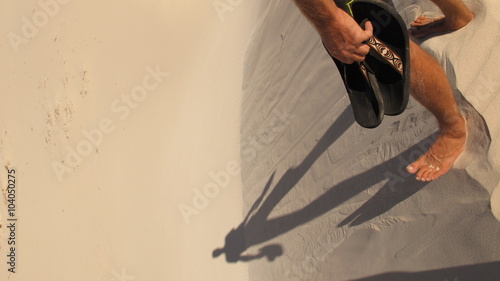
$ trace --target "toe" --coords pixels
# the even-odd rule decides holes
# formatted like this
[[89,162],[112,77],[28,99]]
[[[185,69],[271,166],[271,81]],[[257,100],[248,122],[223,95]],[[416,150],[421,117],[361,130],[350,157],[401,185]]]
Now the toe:
[[417,173],[415,172],[419,170],[415,168],[414,164],[412,164],[406,167],[407,172],[411,173],[412,174]]
[[434,181],[435,180],[436,180],[447,172],[448,171],[439,168],[437,169],[436,169],[432,176]]
[[429,180],[427,181],[432,181],[437,179],[436,174],[436,168],[431,168],[433,169],[429,169],[428,174],[427,173],[426,178]]
[[425,160],[426,156],[424,153],[424,155],[419,158],[419,159],[412,163],[406,168],[409,173],[414,174],[418,172],[419,172],[420,169],[425,166]]
[[422,15],[418,17],[411,23],[412,27],[414,25],[420,25],[424,24],[427,19],[425,16]]
[[430,169],[429,168],[428,166],[425,166],[421,168],[417,174],[417,178],[421,179],[420,180],[420,181],[425,182],[430,181],[429,174]]
[[421,169],[422,171],[421,177],[420,175],[421,180],[425,182],[430,181],[430,176],[429,176],[431,171],[432,171],[429,167],[425,167]]

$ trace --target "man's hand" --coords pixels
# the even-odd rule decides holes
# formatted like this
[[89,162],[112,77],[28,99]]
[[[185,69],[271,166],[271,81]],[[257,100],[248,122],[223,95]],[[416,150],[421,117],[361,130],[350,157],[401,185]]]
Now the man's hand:
[[364,30],[356,23],[354,19],[341,9],[337,9],[333,20],[328,27],[318,30],[323,42],[323,43],[331,55],[341,61],[348,64],[355,62],[360,62],[364,60],[369,51],[370,47],[362,42],[364,42],[373,36],[373,25],[368,21],[365,23]]

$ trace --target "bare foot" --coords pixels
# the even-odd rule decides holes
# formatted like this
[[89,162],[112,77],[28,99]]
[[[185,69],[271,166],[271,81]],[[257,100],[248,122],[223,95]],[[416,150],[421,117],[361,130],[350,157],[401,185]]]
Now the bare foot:
[[412,22],[411,25],[413,27],[419,28],[425,26],[430,25],[428,24],[439,22],[444,22],[442,21],[446,18],[444,16],[436,18],[426,17],[428,16],[421,15]]
[[424,155],[422,155],[419,159],[408,166],[407,169],[408,173],[416,174],[416,179],[423,182],[435,180],[450,170],[455,161],[465,149],[466,135],[466,128],[465,119],[461,118],[453,127],[447,130],[443,130],[435,142]]
[[463,17],[459,17],[451,19],[446,17],[432,18],[421,15],[411,23],[410,35],[416,38],[421,38],[426,37],[432,35],[437,35],[452,32],[460,29],[466,26],[475,16],[471,13],[468,15]]

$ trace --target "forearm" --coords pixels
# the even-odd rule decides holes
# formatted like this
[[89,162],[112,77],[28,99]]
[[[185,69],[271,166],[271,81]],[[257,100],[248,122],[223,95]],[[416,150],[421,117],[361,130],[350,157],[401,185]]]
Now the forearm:
[[355,20],[348,14],[337,6],[333,0],[294,0],[298,7],[314,26],[317,30],[321,38],[324,45],[330,54],[334,57],[345,63],[351,63],[355,61],[359,62],[363,61],[370,48],[362,42],[367,40],[372,36],[373,28],[370,22],[365,23],[365,30],[363,30]]
[[315,27],[320,33],[324,31],[329,29],[335,22],[338,18],[338,14],[341,10],[336,5],[333,0],[293,0],[302,12]]

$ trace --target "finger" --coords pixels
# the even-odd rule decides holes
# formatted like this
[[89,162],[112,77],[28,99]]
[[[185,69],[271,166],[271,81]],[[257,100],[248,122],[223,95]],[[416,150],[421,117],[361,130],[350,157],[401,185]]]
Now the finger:
[[362,40],[365,41],[372,37],[373,35],[373,26],[371,22],[370,21],[366,21],[364,25],[364,37],[366,37]]
[[365,60],[365,55],[363,54],[354,53],[350,53],[346,58],[347,59],[351,62],[349,63],[357,62],[361,62]]
[[356,56],[353,58],[353,62],[363,62],[365,59],[365,57],[361,56]]
[[370,49],[366,44],[362,44],[354,50],[348,53],[345,53],[344,56],[345,57],[357,62],[361,62],[365,60],[367,54],[368,54]]
[[329,55],[338,60],[342,62],[342,63],[349,64],[353,63],[354,61],[351,57],[349,53],[337,52],[330,52],[329,50]]
[[362,56],[363,58],[369,53],[370,49],[371,48],[367,45],[363,43],[362,43],[354,53],[357,55]]
[[339,56],[335,57],[335,58],[346,64],[351,64],[355,62],[355,60],[350,56]]
[[333,57],[346,64],[351,64],[357,61],[358,57],[353,55],[354,54],[338,54],[337,56],[333,56]]

